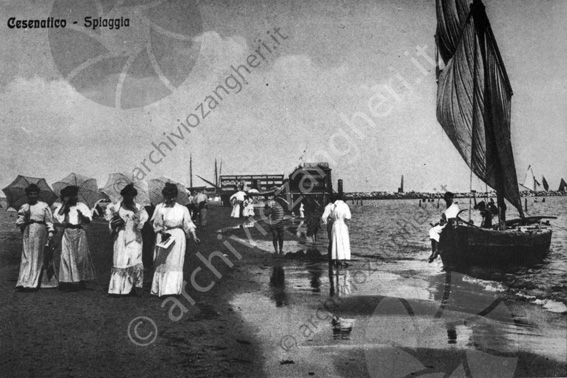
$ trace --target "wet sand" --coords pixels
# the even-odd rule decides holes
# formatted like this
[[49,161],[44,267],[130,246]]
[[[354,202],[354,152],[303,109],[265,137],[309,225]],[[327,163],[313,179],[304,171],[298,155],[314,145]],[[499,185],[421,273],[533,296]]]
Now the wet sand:
[[[329,269],[324,256],[311,259],[296,253],[292,259],[273,255],[268,229],[238,227],[244,221],[227,218],[231,209],[210,207],[208,226],[197,231],[202,243],[198,246],[189,241],[184,271],[187,295],[166,301],[150,295],[151,271],[146,271],[144,288],[137,297],[110,297],[107,293],[112,257],[112,246],[106,224],[97,220],[87,230],[98,281],[88,284],[85,291],[68,293],[50,289],[27,293],[15,292],[22,237],[14,226],[15,214],[0,210],[0,356],[0,377],[89,376],[257,377],[344,376],[348,377],[447,376],[566,376],[566,345],[567,315],[548,312],[533,304],[503,299],[498,287],[488,287],[482,282],[456,273],[446,274],[438,263],[409,266],[357,257],[348,268]],[[157,326],[157,338],[146,346],[136,345],[128,335],[129,322],[141,315],[150,318]],[[296,234],[296,228],[290,228],[294,234],[287,232],[284,253],[308,249]],[[197,251],[206,259],[218,250],[234,265],[229,267],[218,254],[211,260],[218,273],[213,274],[199,257]],[[144,343],[153,340],[151,323],[140,324],[137,342]],[[318,249],[325,252],[326,239],[320,230]],[[189,278],[200,267],[194,285]],[[202,289],[215,282],[210,290]]]

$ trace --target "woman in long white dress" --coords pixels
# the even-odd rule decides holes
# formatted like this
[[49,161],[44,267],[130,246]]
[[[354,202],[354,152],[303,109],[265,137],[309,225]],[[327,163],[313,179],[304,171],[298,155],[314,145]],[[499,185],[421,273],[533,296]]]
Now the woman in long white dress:
[[344,262],[346,260],[350,260],[351,254],[349,234],[347,221],[351,219],[351,213],[347,204],[343,201],[342,196],[339,196],[337,200],[335,201],[333,209],[331,213],[331,218],[333,219],[332,230],[332,236],[331,259],[335,261],[335,263]]
[[106,220],[109,221],[109,227],[114,238],[114,244],[113,265],[108,293],[115,295],[122,295],[135,294],[136,288],[142,288],[143,284],[143,273],[144,269],[142,257],[143,245],[141,230],[148,219],[148,214],[143,206],[134,202],[134,199],[138,193],[131,183],[125,187],[121,192],[123,199],[122,201],[108,206],[106,212]]
[[[154,254],[154,264],[155,270],[150,294],[159,296],[172,295],[181,295],[183,288],[183,268],[186,249],[186,242],[187,234],[191,234],[197,245],[200,241],[197,237],[195,231],[196,227],[192,221],[187,207],[181,205],[176,202],[178,191],[175,185],[167,183],[162,192],[166,201],[157,205],[152,218],[154,230],[156,233],[156,244]],[[167,247],[163,247],[165,242],[171,238],[172,242]]]
[[66,291],[76,291],[85,287],[85,281],[91,281],[95,279],[94,267],[90,253],[86,233],[82,225],[92,222],[92,214],[90,210],[84,203],[78,202],[78,192],[79,188],[76,186],[67,186],[61,192],[61,197],[64,203],[57,207],[54,213],[54,218],[65,227],[62,238],[60,266],[59,271],[60,289]]
[[241,206],[242,206],[245,199],[245,192],[242,191],[239,186],[239,190],[230,197],[230,201],[233,206],[232,212],[231,213],[231,217],[234,218],[240,218],[241,216],[241,211],[242,213]]
[[30,290],[35,290],[39,288],[54,288],[58,286],[57,278],[53,272],[48,273],[44,266],[44,249],[47,243],[52,243],[55,230],[53,223],[52,213],[47,203],[38,200],[39,189],[34,183],[24,189],[28,198],[28,203],[21,206],[18,212],[18,217],[15,224],[22,230],[23,238],[23,247],[18,280],[16,286],[17,290],[23,291]]

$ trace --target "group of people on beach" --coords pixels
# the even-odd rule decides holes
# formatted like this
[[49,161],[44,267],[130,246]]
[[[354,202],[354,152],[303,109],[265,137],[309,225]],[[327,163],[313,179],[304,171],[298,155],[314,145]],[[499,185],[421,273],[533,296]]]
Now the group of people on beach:
[[230,216],[233,218],[239,218],[243,217],[246,218],[250,217],[254,217],[255,213],[254,202],[253,198],[249,195],[254,192],[259,193],[257,190],[253,189],[246,193],[240,184],[237,188],[237,192],[233,194],[230,198],[230,202],[232,206],[232,211]]
[[[34,290],[41,286],[46,288],[59,286],[61,290],[71,290],[84,287],[85,281],[93,280],[95,276],[85,232],[82,225],[90,223],[93,215],[86,205],[77,201],[78,188],[73,186],[65,187],[61,192],[62,203],[52,212],[48,204],[38,200],[40,190],[35,184],[31,184],[25,190],[29,202],[22,205],[18,212],[16,223],[23,235],[23,249],[18,280],[15,288],[22,291]],[[53,245],[53,238],[56,231],[54,224],[55,221],[63,225],[64,229],[61,244],[61,256],[58,280],[51,261],[43,261],[52,257]]]
[[[106,206],[105,215],[114,242],[113,265],[108,290],[109,294],[124,295],[133,293],[143,285],[144,265],[142,260],[144,240],[142,233],[145,224],[150,222],[155,238],[153,250],[153,265],[155,269],[150,294],[161,296],[168,295],[178,295],[182,292],[184,263],[187,235],[191,236],[196,243],[201,242],[196,234],[196,223],[205,227],[208,199],[206,193],[198,192],[190,198],[190,202],[186,207],[177,202],[178,190],[175,184],[167,183],[162,191],[164,201],[156,206],[150,217],[145,207],[135,201],[138,192],[132,183],[121,190],[122,201]],[[75,291],[84,288],[85,282],[95,280],[95,273],[84,226],[92,221],[92,212],[85,204],[78,201],[78,186],[66,186],[60,193],[61,203],[52,211],[48,204],[38,199],[40,189],[32,183],[25,190],[29,202],[19,208],[16,224],[23,234],[23,249],[17,285],[18,290],[34,290],[38,288],[58,287],[64,291]],[[351,255],[348,223],[352,217],[349,207],[344,200],[343,193],[329,198],[324,210],[314,197],[306,196],[302,199],[302,209],[306,215],[307,235],[315,245],[317,233],[321,224],[327,228],[329,260],[336,265],[348,265]],[[284,232],[284,211],[281,196],[275,195],[264,201],[267,226],[271,229],[275,254],[283,254]],[[439,243],[442,232],[448,226],[453,226],[458,218],[460,210],[452,192],[445,192],[444,197],[447,207],[438,223],[432,224],[429,233],[431,244],[430,263],[439,256]],[[254,199],[240,188],[231,198],[233,206],[231,217],[254,217]],[[493,202],[475,202],[475,209],[479,210],[482,217],[482,228],[492,228],[492,218],[498,211]],[[52,259],[54,248],[53,238],[56,231],[55,222],[63,227],[59,271],[56,275]]]
[[[196,227],[186,206],[177,203],[178,190],[176,185],[167,183],[162,191],[165,201],[157,205],[151,218],[143,206],[134,201],[138,193],[131,183],[121,190],[122,200],[107,207],[105,214],[114,243],[113,264],[108,292],[114,295],[122,295],[135,294],[136,288],[142,288],[144,269],[142,258],[143,239],[141,230],[146,222],[150,221],[156,236],[154,255],[154,273],[150,294],[160,296],[181,294],[183,283],[183,268],[185,256],[187,235],[191,235],[196,244],[201,243],[195,232]],[[85,282],[95,280],[94,266],[88,245],[86,233],[83,226],[93,221],[91,210],[84,204],[78,201],[78,186],[67,186],[61,192],[62,203],[52,212],[47,203],[38,200],[39,188],[33,184],[27,187],[25,191],[29,201],[19,209],[16,223],[23,235],[23,249],[18,280],[16,286],[17,290],[26,291],[58,286],[62,291],[76,291],[85,287]],[[58,276],[54,271],[52,261],[43,261],[52,258],[54,233],[56,233],[55,221],[64,228],[61,244],[61,256]]]
[[[323,208],[317,201],[314,196],[307,195],[302,197],[299,209],[301,219],[306,217],[307,229],[306,236],[311,239],[312,244],[316,244],[317,234],[321,224],[326,227],[329,241],[328,248],[329,258],[334,264],[347,266],[351,256],[348,222],[351,218],[350,210],[344,199],[343,193],[327,197],[327,205]],[[282,204],[286,202],[276,190],[273,196],[264,201],[266,221],[272,233],[272,240],[275,254],[283,254],[284,232],[284,210]],[[232,206],[231,218],[239,218],[243,215],[245,218],[254,217],[255,213],[253,198],[248,195],[253,193],[260,194],[256,189],[251,189],[247,194],[239,184],[236,192],[230,198]]]
[[[149,242],[153,247],[153,263],[154,271],[150,294],[160,296],[181,294],[183,282],[183,269],[188,235],[198,244],[200,241],[196,234],[196,222],[201,226],[206,225],[207,194],[200,192],[191,197],[188,206],[177,203],[178,189],[175,184],[167,183],[162,191],[164,201],[158,204],[152,212],[136,201],[137,191],[133,184],[126,185],[120,192],[121,200],[106,207],[104,214],[113,242],[113,261],[108,291],[112,295],[124,295],[135,294],[137,289],[142,288],[144,277],[144,263],[142,259],[145,238],[142,229],[149,223],[155,236],[155,243]],[[16,289],[22,291],[59,287],[63,291],[77,291],[85,288],[85,282],[95,280],[95,271],[84,226],[92,221],[93,214],[87,205],[78,200],[79,187],[67,186],[60,191],[61,202],[53,212],[48,204],[38,199],[40,189],[33,184],[24,189],[29,201],[19,209],[16,223],[23,235],[23,248],[19,274]],[[330,260],[337,264],[345,265],[351,257],[348,222],[351,218],[350,209],[340,194],[334,198],[330,198],[324,210],[314,198],[305,197],[303,202],[307,219],[308,236],[315,242],[317,233],[321,224],[326,226],[329,240],[328,251]],[[278,194],[265,199],[266,222],[272,233],[275,254],[283,254],[284,230],[284,208]],[[240,188],[232,197],[234,207],[231,216],[235,216],[242,206],[246,217],[254,216],[254,200]],[[57,275],[53,264],[54,236],[57,232],[55,224],[63,228],[59,269]]]

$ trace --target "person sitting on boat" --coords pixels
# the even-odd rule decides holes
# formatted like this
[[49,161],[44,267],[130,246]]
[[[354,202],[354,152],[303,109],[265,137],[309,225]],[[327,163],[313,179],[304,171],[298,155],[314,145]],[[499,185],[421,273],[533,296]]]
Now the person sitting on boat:
[[482,217],[481,228],[492,228],[492,221],[493,215],[492,208],[491,210],[484,201],[481,201],[477,204],[475,193],[473,190],[474,209],[479,211]]
[[429,258],[430,264],[437,257],[439,253],[438,249],[438,245],[440,238],[441,233],[448,223],[452,226],[456,221],[457,218],[460,211],[457,202],[454,202],[454,194],[451,192],[446,192],[444,195],[444,199],[446,203],[447,209],[443,213],[440,222],[435,224],[431,224],[432,227],[429,232],[430,240],[431,240],[432,252]]
[[490,201],[487,206],[489,211],[491,212],[492,216],[494,216],[498,215],[498,207],[495,205],[493,197],[492,199],[491,197]]
[[492,214],[491,212],[486,205],[484,201],[482,201],[477,204],[475,203],[474,209],[479,211],[482,217],[482,222],[480,227],[483,228],[492,228]]

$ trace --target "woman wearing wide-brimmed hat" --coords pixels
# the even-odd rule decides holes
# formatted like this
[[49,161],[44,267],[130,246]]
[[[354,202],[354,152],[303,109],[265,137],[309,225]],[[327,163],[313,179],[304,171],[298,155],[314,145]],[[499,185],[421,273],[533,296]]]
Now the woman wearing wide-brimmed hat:
[[143,245],[141,230],[148,219],[148,215],[144,207],[134,201],[138,192],[131,183],[121,190],[122,201],[108,206],[106,212],[105,218],[109,223],[109,227],[114,239],[113,269],[112,269],[108,292],[109,294],[120,295],[135,294],[136,288],[142,288],[143,282],[143,273],[144,269],[142,257]]
[[196,227],[192,221],[187,207],[183,206],[176,202],[178,190],[175,184],[167,183],[162,191],[165,201],[157,205],[152,218],[154,230],[156,233],[156,243],[154,255],[155,259],[154,265],[155,269],[151,290],[151,294],[159,296],[170,295],[181,295],[183,288],[183,269],[186,247],[186,239],[188,234],[191,234],[196,244],[200,242],[196,235],[195,231]]
[[92,214],[90,209],[83,203],[78,201],[78,192],[79,188],[76,186],[67,186],[61,192],[62,204],[58,206],[54,212],[55,219],[64,226],[64,230],[61,245],[61,256],[59,272],[60,289],[66,291],[73,291],[84,288],[86,281],[91,281],[95,279],[94,267],[90,253],[86,233],[82,225],[90,223],[92,219]]
[[37,290],[40,286],[43,288],[52,288],[57,287],[58,283],[54,272],[49,272],[43,267],[48,265],[48,261],[44,261],[44,249],[48,243],[53,243],[53,236],[55,232],[52,213],[47,203],[38,200],[38,196],[40,189],[35,184],[31,184],[24,190],[28,198],[28,202],[20,207],[16,224],[22,232],[23,236],[23,247],[18,280],[16,286],[17,290],[23,291],[30,290]]

